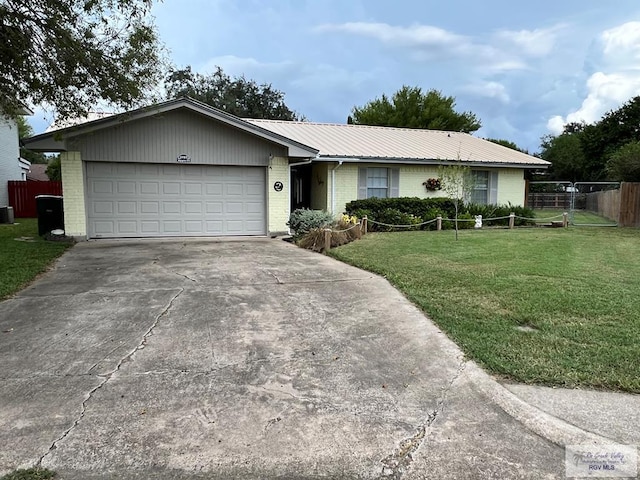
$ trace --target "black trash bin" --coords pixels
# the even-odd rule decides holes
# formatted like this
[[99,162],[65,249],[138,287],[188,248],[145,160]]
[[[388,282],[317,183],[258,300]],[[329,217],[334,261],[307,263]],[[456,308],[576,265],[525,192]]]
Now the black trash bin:
[[43,236],[49,233],[53,230],[58,229],[64,230],[64,221],[63,200],[63,196],[45,195],[39,195],[35,197],[38,219],[38,235]]

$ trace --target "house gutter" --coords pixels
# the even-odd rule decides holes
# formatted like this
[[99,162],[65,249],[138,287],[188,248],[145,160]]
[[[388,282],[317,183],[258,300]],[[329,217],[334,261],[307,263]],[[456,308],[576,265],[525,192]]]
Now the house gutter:
[[332,182],[331,195],[331,213],[335,216],[336,203],[336,199],[335,176],[335,171],[342,165],[344,160],[340,159],[339,161],[338,159],[338,163],[331,171]]

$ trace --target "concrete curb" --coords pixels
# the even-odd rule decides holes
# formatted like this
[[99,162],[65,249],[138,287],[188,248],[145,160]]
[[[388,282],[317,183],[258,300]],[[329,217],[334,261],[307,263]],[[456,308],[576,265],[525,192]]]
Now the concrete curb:
[[603,445],[618,443],[614,440],[579,428],[559,418],[549,414],[532,405],[525,402],[499,383],[472,361],[468,361],[463,372],[476,387],[509,415],[540,436],[557,445],[563,447],[567,445]]

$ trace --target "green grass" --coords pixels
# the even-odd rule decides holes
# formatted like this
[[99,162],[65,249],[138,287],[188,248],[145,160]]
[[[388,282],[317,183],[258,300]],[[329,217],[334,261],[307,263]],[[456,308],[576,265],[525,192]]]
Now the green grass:
[[[28,285],[36,276],[46,270],[48,266],[70,246],[68,243],[52,242],[46,241],[37,236],[37,219],[17,219],[14,225],[0,224],[0,300],[4,299]],[[31,240],[24,241],[25,237]]]
[[1,477],[0,476],[0,480],[42,480],[55,479],[56,473],[47,469],[35,468],[31,468],[29,469],[24,469],[16,470]]
[[[634,229],[594,228],[461,231],[457,243],[451,231],[382,233],[370,234],[361,240],[329,251],[334,258],[383,275],[426,313],[471,357],[493,373],[521,382],[572,387],[592,387],[640,393],[640,377],[638,370],[640,351],[640,231]],[[515,327],[531,327],[533,331],[522,331]]]
[[614,226],[616,222],[592,212],[580,210],[574,210],[572,213],[570,210],[554,209],[536,209],[534,212],[536,218],[543,219],[547,219],[551,217],[560,217],[553,219],[560,221],[564,212],[570,213],[569,221],[576,225],[609,225]]

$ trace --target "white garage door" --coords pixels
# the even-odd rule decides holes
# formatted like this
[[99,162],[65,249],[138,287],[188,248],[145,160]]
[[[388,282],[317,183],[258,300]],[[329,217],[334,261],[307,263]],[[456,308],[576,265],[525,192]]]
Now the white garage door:
[[265,167],[148,164],[87,162],[88,220],[89,238],[127,237],[259,235],[266,235]]

